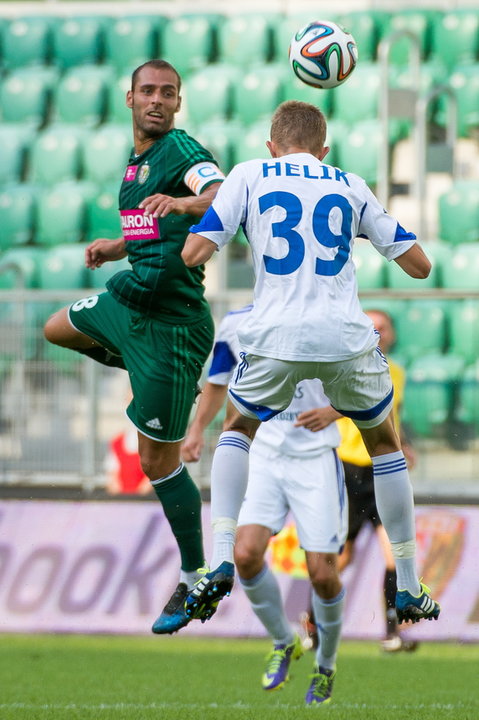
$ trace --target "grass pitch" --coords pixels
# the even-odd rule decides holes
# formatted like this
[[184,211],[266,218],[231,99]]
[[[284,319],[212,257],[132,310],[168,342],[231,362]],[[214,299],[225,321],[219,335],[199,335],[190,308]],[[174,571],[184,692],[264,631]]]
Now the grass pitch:
[[290,682],[280,691],[266,692],[261,689],[260,680],[269,646],[267,640],[204,639],[180,637],[38,636],[2,635],[0,639],[0,720],[48,720],[52,719],[113,720],[290,720],[307,717],[311,713],[322,713],[332,720],[479,720],[479,645],[424,644],[414,653],[384,654],[373,643],[343,642],[338,661],[338,672],[331,704],[320,708],[305,708],[304,699],[314,658],[311,651],[292,665]]

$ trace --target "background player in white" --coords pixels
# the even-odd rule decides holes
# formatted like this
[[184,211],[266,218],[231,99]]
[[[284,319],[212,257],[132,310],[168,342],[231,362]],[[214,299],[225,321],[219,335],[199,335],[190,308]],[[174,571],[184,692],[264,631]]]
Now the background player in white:
[[[339,415],[330,405],[319,380],[306,380],[298,384],[293,400],[287,409],[259,428],[251,449],[248,486],[239,516],[235,550],[235,559],[240,581],[256,614],[273,640],[273,645],[262,680],[264,690],[279,689],[286,681],[291,660],[299,658],[303,652],[301,642],[286,615],[276,577],[265,562],[265,554],[271,537],[282,529],[290,509],[294,517],[301,545],[306,552],[306,562],[312,585],[312,607],[318,630],[319,641],[310,686],[306,695],[307,704],[329,703],[331,695],[341,631],[344,600],[344,591],[338,572],[338,554],[345,540],[347,528],[347,500],[342,467],[335,450],[341,439],[334,421]],[[253,308],[249,305],[238,311],[227,314],[220,325],[215,342],[211,367],[194,418],[182,447],[182,457],[186,462],[199,460],[204,443],[204,431],[222,407],[226,397],[228,384],[238,361],[240,349],[236,330],[242,319]]]
[[254,307],[238,330],[243,358],[228,389],[229,399],[224,427],[213,459],[211,480],[214,547],[210,570],[185,600],[188,615],[204,619],[210,616],[221,598],[231,590],[234,581],[233,550],[237,519],[247,483],[249,446],[261,421],[267,420],[288,407],[298,382],[308,378],[320,378],[333,407],[356,422],[372,460],[377,507],[392,546],[397,572],[396,608],[399,621],[437,618],[441,609],[417,577],[413,494],[405,461],[392,417],[393,389],[386,359],[378,349],[372,321],[360,310],[352,251],[355,236],[366,237],[387,260],[395,260],[410,277],[427,278],[431,265],[412,233],[408,233],[384,210],[361,177],[322,163],[325,154],[326,121],[318,107],[290,100],[280,105],[273,117],[268,147],[273,159],[247,161],[234,167],[199,224],[192,227],[181,255],[188,266],[200,265],[230,241],[241,224],[250,243],[255,273]]

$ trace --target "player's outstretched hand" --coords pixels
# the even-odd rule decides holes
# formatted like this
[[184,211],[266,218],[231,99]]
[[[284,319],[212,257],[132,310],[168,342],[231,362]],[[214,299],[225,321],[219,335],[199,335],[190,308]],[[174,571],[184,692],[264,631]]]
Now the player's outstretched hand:
[[100,267],[104,262],[111,261],[115,261],[121,259],[127,255],[124,238],[120,238],[115,240],[101,238],[94,241],[85,249],[85,263],[87,268],[94,269]]
[[177,198],[157,193],[142,200],[138,207],[145,210],[145,214],[163,218],[164,217],[171,213],[178,214],[182,214],[186,212],[185,202],[185,198]]

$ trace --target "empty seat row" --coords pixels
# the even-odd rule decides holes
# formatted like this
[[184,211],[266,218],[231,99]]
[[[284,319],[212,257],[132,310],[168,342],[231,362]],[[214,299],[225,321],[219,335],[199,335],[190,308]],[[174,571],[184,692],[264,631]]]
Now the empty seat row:
[[[2,40],[2,59],[5,67],[17,67],[29,64],[50,62],[64,68],[82,62],[106,61],[121,70],[149,57],[162,56],[171,60],[182,73],[218,59],[236,62],[242,65],[257,61],[263,62],[279,58],[286,53],[292,34],[306,23],[317,18],[318,12],[304,11],[284,15],[273,11],[225,14],[206,12],[189,13],[168,17],[157,14],[125,14],[119,17],[87,14],[64,17],[26,16],[0,21],[0,36]],[[361,59],[375,59],[380,40],[405,31],[414,33],[417,38],[422,59],[433,58],[450,68],[460,63],[473,61],[479,57],[479,13],[476,8],[440,12],[433,9],[410,9],[392,13],[375,10],[327,13],[327,18],[343,24],[356,38]],[[398,64],[408,63],[410,41],[399,36],[391,49],[390,60]],[[451,42],[451,36],[460,37],[462,42]]]

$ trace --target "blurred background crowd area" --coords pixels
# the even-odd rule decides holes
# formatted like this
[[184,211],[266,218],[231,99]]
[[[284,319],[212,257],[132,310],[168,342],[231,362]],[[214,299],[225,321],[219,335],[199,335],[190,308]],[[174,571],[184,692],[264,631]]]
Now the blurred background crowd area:
[[[419,463],[413,473],[416,492],[428,499],[476,497],[479,419],[479,7],[474,2],[243,2],[240,8],[231,2],[115,2],[0,2],[0,385],[0,484],[4,489],[20,485],[80,487],[92,492],[103,483],[102,462],[109,438],[123,425],[124,378],[42,341],[43,320],[56,308],[83,295],[97,293],[118,265],[87,272],[83,264],[84,245],[98,237],[117,237],[120,233],[117,205],[118,188],[131,146],[131,117],[124,103],[133,69],[148,59],[160,56],[173,64],[183,77],[183,106],[177,122],[212,151],[224,171],[251,157],[265,156],[271,113],[281,101],[295,97],[321,106],[328,118],[329,163],[362,175],[404,227],[417,233],[435,265],[427,281],[415,281],[385,262],[366,242],[357,240],[353,253],[364,308],[385,308],[394,319],[398,339],[392,355],[408,369],[404,420],[418,450]],[[310,20],[323,18],[337,21],[353,34],[359,49],[359,64],[346,83],[332,90],[316,90],[296,81],[287,60],[290,36]],[[247,242],[240,234],[227,253],[208,268],[207,291],[216,319],[251,299],[252,273]],[[201,487],[208,484],[209,451],[194,474]],[[218,431],[218,423],[210,431],[211,448]]]

